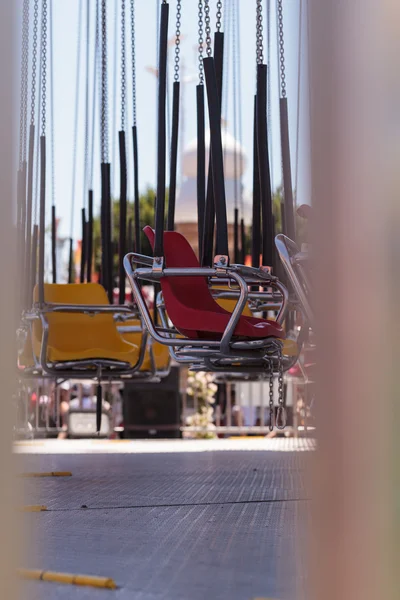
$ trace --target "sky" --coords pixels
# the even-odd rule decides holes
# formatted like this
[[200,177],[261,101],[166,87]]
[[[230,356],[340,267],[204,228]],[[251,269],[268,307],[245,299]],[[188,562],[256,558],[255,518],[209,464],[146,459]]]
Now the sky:
[[[86,0],[52,0],[53,22],[54,123],[51,127],[50,98],[48,94],[47,129],[49,162],[47,176],[47,221],[50,222],[50,208],[53,195],[60,222],[59,234],[80,239],[81,209],[85,200],[85,157],[85,118],[84,104],[86,81],[85,65],[86,31]],[[306,42],[306,0],[283,0],[286,73],[293,187],[297,187],[298,203],[309,202],[309,113],[307,97],[308,85]],[[156,127],[157,81],[155,75],[148,69],[156,67],[157,27],[158,2],[154,0],[135,0],[136,12],[136,51],[137,119],[139,151],[139,187],[142,192],[149,186],[154,187],[156,174]],[[242,143],[249,159],[243,182],[245,189],[250,190],[252,182],[251,156],[252,152],[253,102],[255,87],[255,40],[256,0],[239,0],[241,95]],[[198,79],[196,50],[198,33],[197,0],[182,0],[181,35],[181,79],[188,81],[182,85],[181,112],[181,148],[185,147],[196,135],[195,87]],[[108,0],[108,59],[109,103],[109,155],[112,165],[112,191],[117,197],[119,187],[117,134],[120,124],[120,0]],[[281,167],[279,113],[279,90],[275,0],[271,0],[271,124],[272,132],[271,153],[272,184],[275,189],[281,182]],[[100,187],[99,118],[97,109],[95,125],[93,185],[96,211],[100,204]],[[129,0],[126,0],[127,20],[127,117],[129,129],[132,124],[132,89],[131,82]],[[89,0],[90,10],[90,95],[93,89],[93,61],[95,10],[95,0]],[[75,152],[75,96],[76,92],[79,16],[81,16],[81,48],[79,64],[79,105]],[[233,86],[230,82],[227,110],[222,116],[227,122],[228,131],[233,135]],[[173,38],[175,29],[176,0],[170,0],[169,38]],[[302,15],[302,41],[300,51],[300,107],[298,120],[299,11]],[[264,55],[267,59],[267,15],[264,1]],[[172,90],[173,70],[173,46],[169,53],[169,81]],[[216,0],[210,0],[212,32],[215,26]],[[231,46],[228,50],[228,73],[232,74],[233,55]],[[132,170],[128,168],[128,196],[132,198]],[[54,130],[54,169],[51,163],[51,134]],[[128,134],[128,165],[132,164],[131,138]]]

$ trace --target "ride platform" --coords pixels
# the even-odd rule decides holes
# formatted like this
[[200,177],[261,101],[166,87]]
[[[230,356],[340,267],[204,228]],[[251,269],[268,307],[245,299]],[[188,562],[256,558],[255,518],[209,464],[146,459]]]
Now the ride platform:
[[30,600],[99,600],[107,599],[126,600],[214,600],[293,599],[303,598],[306,575],[302,558],[305,553],[308,494],[303,473],[314,442],[304,439],[231,439],[222,440],[184,440],[162,441],[43,440],[16,442],[16,458],[19,473],[72,472],[70,477],[26,477],[22,479],[25,505],[43,505],[47,510],[20,514],[30,540],[22,567],[26,568],[113,578],[117,589],[100,589],[43,581],[25,581],[21,584],[24,596]]

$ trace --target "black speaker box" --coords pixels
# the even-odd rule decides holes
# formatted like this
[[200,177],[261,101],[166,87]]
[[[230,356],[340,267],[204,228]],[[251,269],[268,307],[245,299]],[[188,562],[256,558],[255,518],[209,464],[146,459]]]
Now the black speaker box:
[[179,367],[172,367],[169,376],[157,383],[134,382],[125,384],[123,392],[123,409],[124,437],[137,439],[152,438],[181,438],[181,400],[179,386]]

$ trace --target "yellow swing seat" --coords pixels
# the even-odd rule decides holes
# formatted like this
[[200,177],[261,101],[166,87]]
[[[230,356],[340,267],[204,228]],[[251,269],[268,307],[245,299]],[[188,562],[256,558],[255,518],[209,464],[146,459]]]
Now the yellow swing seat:
[[[128,363],[133,366],[139,361],[140,348],[123,338],[118,331],[112,314],[95,314],[56,312],[46,312],[45,316],[49,326],[47,352],[47,360],[52,363],[70,361],[105,359]],[[110,305],[105,289],[98,283],[85,283],[83,284],[44,284],[44,291],[45,303],[51,304],[74,305]],[[33,342],[35,354],[40,355],[42,339],[42,323],[37,320],[33,326]],[[34,291],[34,301],[38,302],[38,286]]]
[[[170,358],[168,347],[156,342],[152,340],[152,348],[156,370],[159,371],[164,371],[168,369]],[[142,332],[123,332],[123,337],[129,342],[140,347],[142,339]],[[139,372],[144,372],[151,371],[153,367],[149,347],[146,347],[144,358]],[[137,327],[141,325],[140,320],[130,320],[125,322],[124,321],[124,326],[133,326]]]

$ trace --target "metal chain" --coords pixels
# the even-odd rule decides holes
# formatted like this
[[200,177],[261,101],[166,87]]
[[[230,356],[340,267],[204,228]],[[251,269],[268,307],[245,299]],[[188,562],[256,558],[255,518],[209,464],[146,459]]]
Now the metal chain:
[[42,0],[42,19],[41,42],[41,59],[42,63],[41,70],[42,70],[41,77],[41,83],[42,87],[41,91],[42,99],[41,132],[41,136],[45,136],[46,132],[46,107],[47,91],[46,87],[47,79],[47,0]]
[[125,24],[125,0],[121,0],[121,130],[124,131],[125,129],[125,123],[126,101],[126,47]]
[[207,57],[211,57],[212,53],[211,44],[211,38],[210,15],[210,11],[209,0],[204,0],[204,8],[205,22],[206,44],[206,51]]
[[263,64],[263,27],[262,4],[262,0],[257,0],[256,23],[256,54],[257,64]]
[[33,31],[32,54],[32,73],[31,96],[31,125],[34,125],[35,121],[36,88],[37,66],[37,56],[38,34],[38,16],[39,8],[38,6],[39,0],[34,0],[34,10]]
[[21,70],[20,110],[20,136],[19,159],[20,170],[22,168],[22,164],[26,159],[27,131],[27,111],[28,89],[28,79],[29,31],[29,0],[24,0],[23,7],[22,36]]
[[220,32],[221,27],[222,11],[222,0],[218,0],[217,3],[216,23],[216,31],[219,32]]
[[286,97],[286,80],[285,67],[284,44],[283,16],[283,0],[277,0],[278,24],[279,53],[280,76],[281,90],[281,97],[284,98]]
[[204,46],[203,48],[204,41],[203,34],[203,7],[202,0],[199,0],[198,5],[198,54],[199,52],[198,58],[199,80],[199,84],[202,85],[204,84],[204,76],[203,55]]
[[133,120],[133,124],[135,127],[137,123],[136,120],[136,65],[135,42],[135,0],[130,0],[131,14],[131,50],[132,72],[132,100]]
[[174,81],[177,82],[179,81],[179,74],[180,52],[180,38],[181,30],[180,32],[181,24],[181,0],[177,0],[176,26],[175,50]]
[[108,90],[107,71],[107,11],[106,0],[101,0],[101,30],[102,34],[101,57],[101,96],[102,94],[101,103],[101,140],[102,160],[103,164],[108,162],[108,99],[107,94]]
[[274,385],[273,366],[273,362],[272,357],[269,361],[269,428],[272,432],[274,428]]
[[284,405],[283,379],[283,366],[282,349],[279,349],[278,356],[278,407],[276,423],[278,429],[284,429],[286,426],[287,418],[286,409]]

